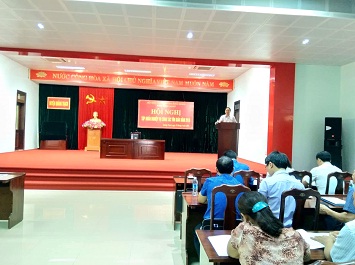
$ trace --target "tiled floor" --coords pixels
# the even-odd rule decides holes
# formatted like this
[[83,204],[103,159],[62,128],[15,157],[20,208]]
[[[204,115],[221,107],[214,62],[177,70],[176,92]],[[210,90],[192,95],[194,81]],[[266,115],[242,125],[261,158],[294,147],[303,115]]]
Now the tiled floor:
[[24,221],[9,230],[6,221],[0,221],[0,265],[116,265],[120,264],[130,265],[135,264],[158,265],[182,265],[179,234],[178,230],[173,231],[172,218],[173,192],[142,192],[120,191],[67,191],[45,190],[25,190]]

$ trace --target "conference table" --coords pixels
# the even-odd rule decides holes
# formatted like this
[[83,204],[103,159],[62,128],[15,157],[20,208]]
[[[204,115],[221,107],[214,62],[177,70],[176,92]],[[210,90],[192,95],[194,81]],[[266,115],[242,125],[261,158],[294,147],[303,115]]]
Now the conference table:
[[[200,265],[207,265],[214,264],[214,265],[222,263],[240,264],[238,260],[227,256],[219,256],[208,238],[210,236],[227,235],[231,235],[231,230],[196,230],[196,233],[199,239],[201,247],[200,248]],[[323,249],[311,249],[311,261],[320,260],[326,259],[325,258]]]
[[198,261],[198,256],[195,249],[194,244],[193,235],[195,228],[198,224],[202,222],[204,214],[207,208],[207,204],[202,204],[197,201],[198,196],[192,196],[192,192],[183,192],[182,195],[183,198],[182,203],[181,226],[181,251],[183,260],[185,265],[191,264],[191,261]]
[[[182,194],[184,191],[184,182],[185,176],[175,176],[173,177],[175,184],[174,194],[173,211],[173,226],[175,231],[176,225],[177,223],[181,223],[182,208],[183,200]],[[191,190],[192,188],[192,179],[188,178],[186,188],[187,186],[187,190]],[[207,177],[202,177],[202,183],[204,183],[204,182]]]
[[9,229],[11,228],[23,220],[24,198],[24,185],[25,173],[21,172],[0,172],[0,220],[7,220]]
[[[184,190],[184,176],[174,176],[173,179],[174,179],[175,187],[174,191],[173,214],[173,226],[174,230],[176,229],[176,225],[177,223],[181,223],[182,205],[182,194]],[[187,181],[189,189],[190,187],[191,189],[192,182],[189,178]]]
[[165,156],[165,140],[159,140],[137,139],[129,139],[101,138],[100,145],[100,158],[121,159],[139,159],[160,160],[164,160]]

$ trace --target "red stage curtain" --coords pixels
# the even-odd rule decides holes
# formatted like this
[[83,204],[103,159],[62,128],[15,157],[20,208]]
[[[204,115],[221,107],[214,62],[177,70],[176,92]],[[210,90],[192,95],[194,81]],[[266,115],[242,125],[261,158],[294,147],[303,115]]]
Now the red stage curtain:
[[98,112],[98,116],[106,125],[102,130],[102,138],[112,138],[113,118],[114,88],[100,88],[84,87],[80,87],[79,89],[78,128],[78,150],[84,149],[86,145],[87,129],[82,127],[82,124],[93,117],[93,112],[96,111]]

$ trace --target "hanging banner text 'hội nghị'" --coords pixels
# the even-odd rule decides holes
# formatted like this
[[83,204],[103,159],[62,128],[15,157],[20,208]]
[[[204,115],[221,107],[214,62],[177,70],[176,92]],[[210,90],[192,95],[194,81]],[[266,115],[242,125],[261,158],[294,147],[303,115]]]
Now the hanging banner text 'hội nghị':
[[193,130],[194,118],[194,102],[170,101],[144,100],[138,100],[138,128],[144,128],[167,129],[172,129]]

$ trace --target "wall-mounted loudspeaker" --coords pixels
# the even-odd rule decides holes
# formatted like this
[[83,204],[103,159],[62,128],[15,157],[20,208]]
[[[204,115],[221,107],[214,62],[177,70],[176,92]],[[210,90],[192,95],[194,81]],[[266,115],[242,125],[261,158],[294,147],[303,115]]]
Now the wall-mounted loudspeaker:
[[341,152],[342,148],[341,134],[342,128],[342,118],[331,117],[327,117],[325,118],[324,139],[324,150],[329,152],[332,156],[331,160],[332,164],[340,168],[342,168],[342,156]]

